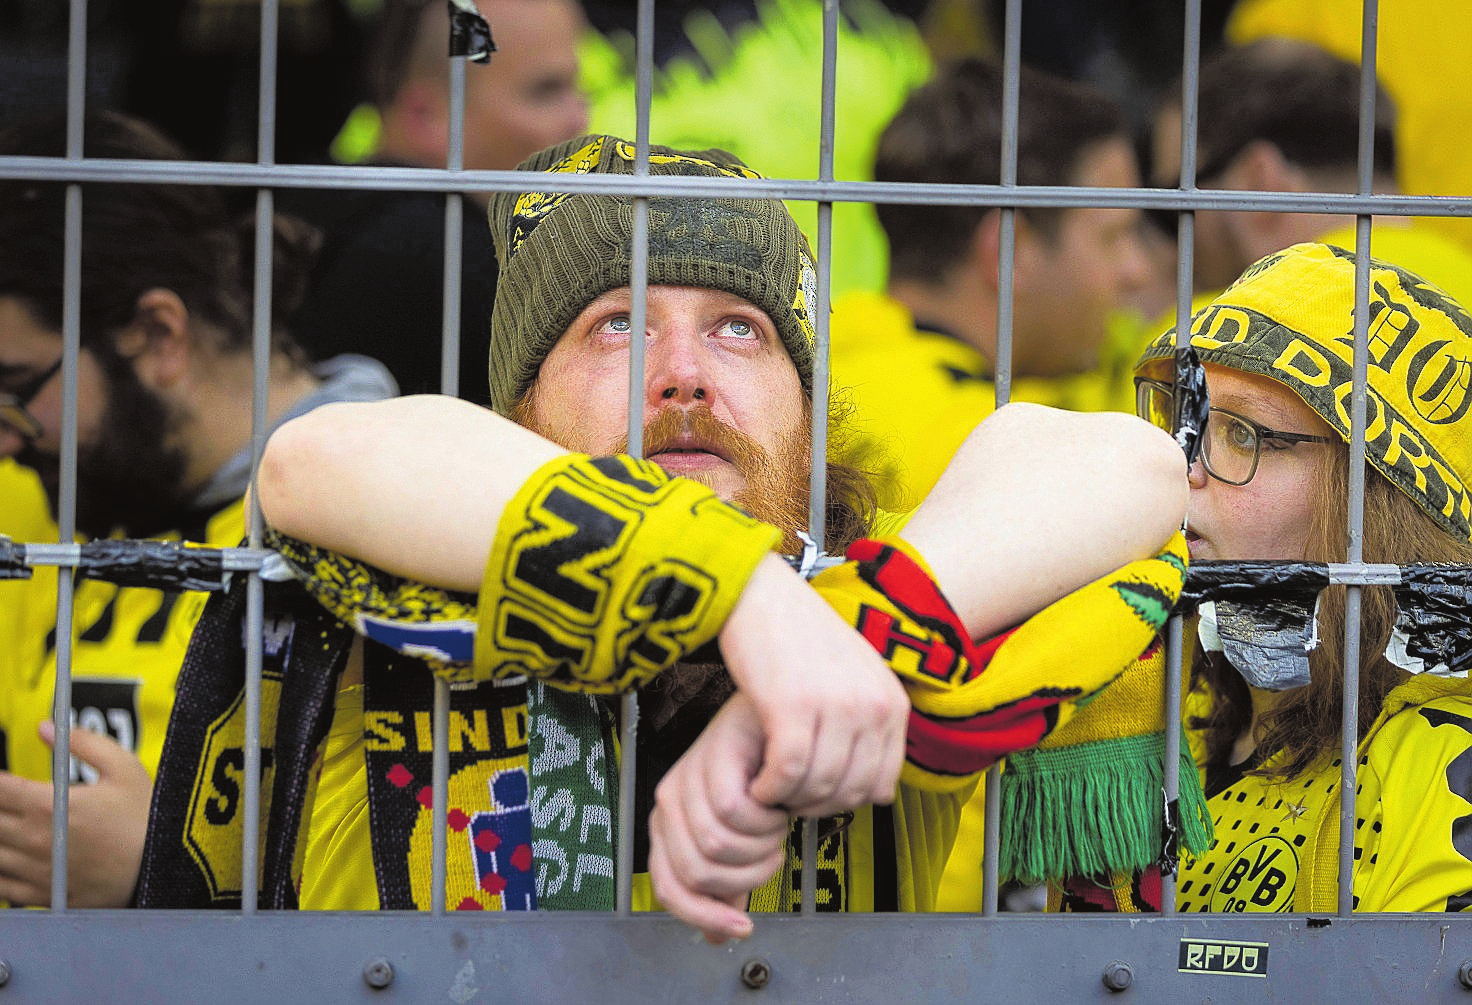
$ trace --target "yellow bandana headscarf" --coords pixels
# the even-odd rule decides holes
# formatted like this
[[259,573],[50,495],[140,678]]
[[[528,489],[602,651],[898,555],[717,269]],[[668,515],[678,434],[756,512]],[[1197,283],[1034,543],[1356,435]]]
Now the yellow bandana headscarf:
[[[1472,478],[1472,434],[1466,420],[1472,397],[1472,319],[1463,307],[1434,285],[1395,265],[1371,257],[1369,275],[1367,418],[1367,460],[1455,537],[1472,541],[1472,503],[1467,485]],[[1353,252],[1331,245],[1304,243],[1263,258],[1247,270],[1229,289],[1191,318],[1191,343],[1203,362],[1266,376],[1288,387],[1348,441],[1353,350],[1355,261]],[[1140,360],[1140,367],[1174,353],[1174,327],[1153,340]]]

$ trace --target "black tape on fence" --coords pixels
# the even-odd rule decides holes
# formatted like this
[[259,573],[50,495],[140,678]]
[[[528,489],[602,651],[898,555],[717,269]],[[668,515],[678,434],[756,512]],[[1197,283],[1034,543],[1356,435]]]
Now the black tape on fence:
[[1297,563],[1262,561],[1206,561],[1191,563],[1176,611],[1189,614],[1204,600],[1234,600],[1253,606],[1289,599],[1300,600],[1305,594],[1315,595],[1331,583],[1329,568],[1325,563]]
[[467,57],[473,62],[486,63],[497,49],[489,26],[471,0],[451,0],[448,6],[450,20],[449,57]]
[[[1325,563],[1197,561],[1190,566],[1176,613],[1190,616],[1207,600],[1216,602],[1218,621],[1232,636],[1251,637],[1257,646],[1296,651],[1308,643],[1317,594],[1335,581],[1332,568]],[[276,558],[268,552],[186,546],[179,542],[127,539],[93,541],[78,546],[30,545],[0,535],[0,580],[28,579],[36,566],[76,567],[82,576],[125,586],[173,590],[219,591],[227,585],[233,571],[261,568],[263,559]],[[1399,609],[1397,627],[1405,655],[1437,673],[1464,674],[1472,667],[1472,564],[1420,564],[1399,566],[1399,583],[1391,583]],[[789,560],[808,576],[838,559],[822,555],[810,544],[804,555]],[[1396,566],[1375,567],[1395,574]],[[269,580],[285,574],[264,572]]]
[[78,568],[84,577],[101,579],[125,587],[147,587],[168,590],[190,590],[213,591],[223,589],[228,580],[220,549],[188,547],[179,542],[119,539],[95,541],[82,545]]
[[1175,437],[1184,452],[1188,467],[1195,463],[1200,453],[1209,416],[1210,404],[1204,368],[1194,348],[1187,344],[1177,348],[1175,356],[1174,395],[1175,413],[1174,417]]
[[180,542],[130,539],[105,539],[73,546],[45,545],[28,545],[0,536],[0,580],[31,578],[34,568],[41,566],[74,567],[82,577],[102,580],[126,587],[141,587],[175,591],[184,590],[219,591],[227,584],[232,569],[227,568],[223,549],[186,546]]
[[26,545],[14,543],[8,536],[0,536],[0,580],[22,580],[32,578],[32,569],[26,563]]
[[1455,675],[1465,674],[1472,665],[1472,611],[1469,607],[1469,586],[1472,582],[1472,569],[1464,565],[1443,565],[1421,564],[1402,567],[1400,584],[1393,587],[1398,609],[1396,629],[1408,637],[1404,643],[1406,655],[1423,661],[1429,670],[1444,664],[1445,669],[1433,671]]

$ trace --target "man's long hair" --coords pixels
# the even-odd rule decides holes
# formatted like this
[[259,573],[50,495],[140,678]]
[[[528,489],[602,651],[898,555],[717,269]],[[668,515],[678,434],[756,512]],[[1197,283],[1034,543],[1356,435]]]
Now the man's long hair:
[[[879,512],[874,472],[829,459],[826,466],[825,511],[825,550],[831,554],[842,554],[856,541],[873,533]],[[847,400],[836,397],[830,403],[828,425],[828,453],[830,457],[846,456],[848,443],[852,433],[853,404]]]

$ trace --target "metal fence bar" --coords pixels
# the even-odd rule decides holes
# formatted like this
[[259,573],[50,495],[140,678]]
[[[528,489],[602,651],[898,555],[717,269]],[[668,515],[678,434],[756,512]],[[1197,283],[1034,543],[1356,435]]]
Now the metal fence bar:
[[277,91],[276,71],[279,41],[279,0],[264,0],[261,4],[260,51],[258,87],[257,162],[261,167],[269,169],[275,164]]
[[[441,388],[444,394],[454,395],[458,393],[461,376],[459,372],[461,319],[461,277],[463,265],[464,194],[458,190],[446,193],[442,288]],[[468,57],[449,58],[450,126],[446,168],[450,171],[460,172],[464,166],[465,99]]]
[[[62,366],[62,445],[57,523],[62,541],[75,539],[77,508],[77,355],[81,342],[81,314],[78,307],[78,291],[81,286],[81,246],[82,192],[75,184],[66,189],[65,251],[62,280],[62,360],[72,360],[72,366]],[[71,790],[72,624],[74,584],[70,575],[56,575],[56,690],[52,697],[52,720],[56,726],[56,742],[52,748],[52,909],[66,912],[69,800]],[[66,160],[80,160],[82,155],[82,118],[87,100],[87,3],[83,0],[72,0],[68,30],[68,56],[66,60]]]
[[[748,179],[681,176],[637,177],[633,175],[569,174],[539,180],[539,188],[549,192],[574,192],[634,196],[773,198],[802,201],[956,205],[1010,205],[1019,208],[1143,208],[1171,210],[1252,210],[1346,215],[1472,217],[1472,196],[1427,196],[1398,194],[1300,193],[1215,189],[1199,190],[1073,186],[984,185],[773,178]],[[57,157],[16,156],[0,158],[0,177],[52,181],[137,181],[241,187],[365,189],[440,192],[465,190],[522,192],[526,184],[524,176],[512,171],[468,170],[457,173],[425,168],[372,168],[280,164],[267,169],[248,164],[184,161],[144,161],[98,158],[72,163]]]
[[[441,915],[447,911],[449,772],[449,723],[451,699],[449,683],[438,676],[433,681],[431,717],[431,820],[431,913]],[[441,387],[444,394],[455,395],[458,390],[460,287],[463,214],[463,196],[459,189],[445,193],[441,321]],[[449,55],[452,24],[447,24],[446,51],[448,58],[448,126],[446,170],[455,174],[463,169],[467,59]]]
[[[262,670],[264,590],[257,576],[247,581],[245,687],[245,738],[243,754],[241,901],[243,914],[252,915],[257,911],[260,872],[259,815],[261,801],[262,763],[260,732],[262,717]],[[256,191],[252,334],[252,405],[250,435],[252,472],[258,467],[269,419],[269,380],[272,322],[274,225],[274,191],[263,186]],[[257,163],[268,170],[275,161],[276,71],[279,35],[279,0],[267,0],[261,5],[260,50],[258,87]],[[257,506],[247,515],[249,543],[257,548],[261,544],[262,525]]]
[[[62,388],[63,403],[57,521],[61,543],[75,539],[78,380],[76,363],[80,347],[81,228],[83,205],[81,188],[72,184],[66,191],[63,281],[63,355]],[[51,905],[54,911],[64,912],[68,909],[69,813],[74,597],[74,581],[71,576],[57,575],[56,664],[52,717],[55,729],[52,763]],[[87,0],[72,0],[69,11],[66,162],[78,162],[83,158],[87,47],[86,42]]]
[[[1175,823],[1179,805],[1181,737],[1182,679],[1187,656],[1182,617],[1177,614],[1170,618],[1166,631],[1165,674],[1163,704],[1164,736],[1163,795],[1167,826]],[[1179,154],[1180,171],[1178,183],[1181,191],[1194,191],[1196,186],[1198,122],[1197,111],[1201,49],[1201,19],[1200,0],[1191,0],[1185,5],[1182,62],[1182,121]],[[1190,344],[1190,322],[1193,296],[1195,215],[1192,210],[1183,210],[1177,219],[1176,319],[1176,346],[1178,353]],[[1162,915],[1173,916],[1176,911],[1177,886],[1174,873],[1162,870],[1160,904]]]
[[[244,776],[242,805],[244,832],[242,844],[242,905],[247,914],[256,909],[259,869],[259,816],[262,755],[260,745],[264,592],[258,577],[252,575],[247,585],[245,686],[245,745],[243,754]],[[257,191],[254,274],[252,407],[250,439],[252,472],[257,468],[267,435],[271,338],[272,269],[274,197],[269,189]],[[250,547],[261,547],[263,526],[258,506],[253,504],[247,518]]]
[[[85,544],[59,544],[16,542],[0,538],[9,550],[0,554],[2,578],[25,578],[8,574],[18,568],[80,568],[86,577],[164,589],[176,587],[179,577],[161,572],[159,562],[185,563],[197,576],[211,578],[202,585],[190,585],[189,589],[208,590],[223,589],[229,575],[238,572],[259,572],[264,579],[285,580],[291,577],[278,553],[270,549],[250,546],[217,548],[198,546],[167,548],[176,542],[114,538]],[[1322,583],[1328,585],[1395,585],[1415,580],[1405,572],[1421,568],[1472,569],[1453,563],[1408,563],[1404,565],[1368,562],[1321,563],[1317,562],[1212,560],[1194,563],[1186,572],[1186,601],[1224,583],[1269,589],[1289,583]],[[154,553],[141,573],[137,561],[139,549]],[[172,550],[166,559],[158,556]]]
[[[1011,392],[1015,297],[1016,207],[1002,203],[1000,210],[1000,236],[996,349],[993,363],[996,403],[999,407],[1009,401]],[[1000,188],[1009,193],[1018,187],[1020,75],[1021,63],[1021,0],[1008,0],[1004,14],[1003,71]]]
[[[1016,253],[1016,207],[1005,205],[1000,208],[998,292],[995,359],[993,367],[995,404],[999,408],[1009,402],[1011,391],[1015,297],[1014,288]],[[1000,180],[1002,189],[1015,189],[1018,183],[1022,0],[1008,0],[1004,10],[1003,41],[1003,79]],[[1001,826],[1001,784],[1002,766],[999,762],[988,768],[979,784],[983,790],[982,914],[994,916],[999,908],[1000,881],[998,868]]]
[[[643,197],[634,200],[632,220],[630,278],[632,297],[627,429],[630,454],[642,458],[644,449],[645,382],[647,378],[646,346],[649,237],[649,202]],[[618,817],[615,878],[616,913],[623,917],[632,913],[635,838],[632,824],[636,811],[636,757],[640,712],[637,694],[631,691],[620,700],[620,756],[618,766]],[[638,0],[636,33],[635,160],[633,177],[642,181],[648,178],[650,148],[650,114],[653,80],[653,52],[654,0]]]
[[[827,455],[828,411],[830,397],[829,324],[829,305],[831,301],[832,207],[831,201],[820,201],[817,206],[817,302],[811,309],[816,335],[813,369],[811,432],[812,442],[808,533],[821,548],[825,540],[826,478],[824,459]],[[837,38],[838,16],[837,0],[823,0],[823,40],[819,143],[819,180],[833,180],[834,132],[834,106],[837,84]]]
[[[816,208],[817,303],[811,306],[816,334],[813,362],[808,534],[821,550],[826,542],[826,468],[829,394],[829,305],[831,297],[832,202],[820,201]],[[834,109],[836,91],[838,8],[837,0],[823,0],[823,39],[822,48],[818,178],[825,181],[833,179]],[[817,912],[817,862],[819,843],[819,822],[816,817],[802,820],[801,841],[800,912],[806,916]]]
[[447,912],[448,830],[448,777],[450,694],[449,683],[437,676],[433,683],[431,718],[431,782],[433,811],[431,815],[431,895],[430,912],[435,915],[443,915]]
[[[1463,919],[1415,914],[1358,916],[1353,921],[1301,915],[1073,916],[1014,914],[991,920],[968,915],[853,916],[844,918],[762,917],[751,939],[737,947],[701,947],[682,924],[668,917],[617,917],[596,913],[474,914],[439,918],[412,912],[261,913],[245,927],[234,913],[90,911],[63,917],[46,912],[6,912],[0,923],[10,976],[6,997],[75,1001],[242,1002],[320,1000],[338,1002],[552,1000],[608,1003],[670,1001],[741,1005],[762,1001],[815,1003],[890,1002],[945,1005],[980,999],[980,988],[1006,988],[1007,1001],[1052,1003],[1116,1000],[1101,980],[1106,972],[1133,982],[1118,1001],[1292,1002],[1334,999],[1429,1003],[1465,1003],[1472,978],[1472,930]],[[1215,973],[1201,965],[1207,950],[1247,949],[1257,972]],[[760,992],[744,984],[741,974],[759,960],[768,979]],[[147,931],[148,941],[131,953],[128,931]],[[548,966],[551,952],[577,965]],[[368,975],[389,979],[390,987],[374,989]]]
[[[1368,291],[1371,215],[1472,216],[1472,199],[1376,195],[1371,189],[1377,0],[1364,0],[1359,182],[1356,194],[1201,191],[1195,187],[1200,0],[1188,0],[1183,65],[1181,180],[1178,190],[1018,186],[1016,120],[1021,2],[1006,4],[1004,42],[1005,101],[1001,185],[973,186],[839,182],[832,177],[838,0],[824,0],[823,94],[819,178],[745,181],[648,177],[653,1],[639,0],[635,175],[559,177],[544,188],[635,197],[632,318],[636,333],[647,328],[648,200],[656,196],[742,195],[817,201],[818,288],[810,528],[822,542],[826,424],[832,204],[844,201],[996,205],[1003,225],[996,379],[998,405],[1010,397],[1015,218],[1017,208],[1105,206],[1173,209],[1178,212],[1177,331],[1188,338],[1195,211],[1209,210],[1303,211],[1356,214],[1357,247],[1347,562],[1330,564],[1330,582],[1347,584],[1338,919],[1256,918],[1175,919],[1174,883],[1163,884],[1164,917],[1139,919],[907,919],[904,927],[851,917],[835,935],[784,917],[762,922],[755,942],[794,983],[826,974],[867,980],[868,992],[917,1000],[953,1000],[975,973],[1031,977],[1041,998],[1100,990],[1072,961],[1039,980],[1034,949],[1065,923],[1071,948],[1099,955],[1110,946],[1147,963],[1157,989],[1206,995],[1171,965],[1188,939],[1261,938],[1292,966],[1293,979],[1259,985],[1285,994],[1322,974],[1326,983],[1364,964],[1365,924],[1377,933],[1376,952],[1391,954],[1383,986],[1433,998],[1459,997],[1472,982],[1472,928],[1449,918],[1389,917],[1342,923],[1352,907],[1360,584],[1399,582],[1398,567],[1363,562]],[[729,998],[728,960],[688,955],[682,927],[662,919],[477,918],[475,927],[438,918],[391,914],[256,915],[262,612],[260,515],[251,510],[249,547],[221,550],[249,579],[243,914],[252,916],[243,954],[239,916],[86,912],[109,936],[97,941],[86,926],[37,912],[7,912],[0,920],[6,954],[22,953],[32,985],[78,991],[117,976],[101,959],[141,922],[150,934],[178,933],[172,942],[216,947],[207,977],[200,960],[180,959],[180,968],[201,983],[225,969],[251,998],[296,985],[300,974],[279,963],[303,956],[302,944],[326,950],[327,966],[344,967],[361,945],[395,945],[408,989],[428,987],[423,971],[447,972],[468,953],[533,983],[522,939],[552,938],[626,960],[604,975],[558,974],[562,992],[585,986],[632,998],[644,968],[677,976],[711,1000]],[[446,193],[442,385],[451,393],[458,387],[460,255],[465,188],[519,192],[525,175],[462,171],[464,62],[453,62],[451,150],[446,170],[274,165],[277,0],[263,4],[257,165],[85,161],[82,146],[87,0],[71,0],[67,153],[64,158],[0,158],[0,178],[67,179],[63,333],[60,544],[27,546],[26,564],[58,567],[52,900],[55,914],[66,913],[73,588],[83,551],[74,544],[83,181],[154,181],[257,187],[252,462],[258,465],[267,415],[271,306],[271,227],[274,187],[400,188]],[[449,690],[436,681],[434,720],[434,915],[445,915]],[[617,913],[630,913],[636,700],[622,703]],[[1180,745],[1181,621],[1173,617],[1168,632],[1166,799],[1175,798]],[[894,957],[895,939],[963,961],[919,991],[905,969],[873,964]],[[644,341],[631,343],[629,425],[631,453],[642,454]],[[997,799],[987,806],[984,915],[996,914]],[[814,911],[816,826],[804,827],[803,914]],[[123,969],[147,979],[148,954],[123,954]],[[352,938],[337,946],[318,936],[321,920]],[[1428,961],[1413,975],[1405,960]],[[496,924],[523,926],[502,934]]]
[[[78,393],[76,362],[80,348],[81,217],[83,206],[80,187],[72,184],[66,191],[63,320],[63,359],[71,362],[62,369],[63,404],[58,512],[59,540],[72,540],[75,536],[77,429],[76,404]],[[70,735],[72,679],[74,579],[66,575],[57,575],[57,587],[55,691],[52,699],[56,741],[52,753],[53,808],[51,898],[53,910],[66,911],[68,898],[68,839],[70,767]],[[69,151],[81,156],[81,135],[80,131],[68,136]]]
[[[1356,217],[1355,283],[1347,518],[1347,560],[1353,564],[1363,558],[1364,505],[1366,466],[1369,293],[1371,242],[1371,216],[1363,214]],[[1337,904],[1340,915],[1350,915],[1354,905],[1353,883],[1358,755],[1362,593],[1359,585],[1346,586],[1340,770],[1340,803]],[[1360,101],[1357,177],[1357,192],[1367,195],[1372,192],[1376,100],[1377,0],[1364,0],[1362,9]]]

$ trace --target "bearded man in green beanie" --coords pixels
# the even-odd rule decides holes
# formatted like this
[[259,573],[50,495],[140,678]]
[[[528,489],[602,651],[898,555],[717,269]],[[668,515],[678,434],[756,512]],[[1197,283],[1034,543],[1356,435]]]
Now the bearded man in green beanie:
[[[566,176],[633,173],[635,146],[611,136],[586,136],[539,153],[522,168],[545,173],[530,192],[497,194],[489,212],[501,272],[491,340],[491,411],[442,395],[398,399],[381,408],[334,408],[319,422],[292,424],[270,439],[256,485],[272,541],[297,579],[269,588],[264,742],[273,760],[260,904],[287,907],[428,909],[432,828],[448,826],[447,905],[459,909],[609,909],[615,904],[614,847],[621,826],[634,828],[633,906],[668,909],[717,941],[750,934],[749,911],[795,910],[801,864],[795,817],[821,817],[816,897],[820,910],[928,910],[962,804],[989,763],[1046,735],[1149,645],[1184,578],[1182,457],[1168,435],[1129,415],[1075,415],[1029,405],[1003,408],[976,430],[902,535],[873,538],[863,476],[829,464],[825,552],[802,543],[809,501],[816,278],[809,246],[778,199],[660,196],[649,199],[645,332],[633,331],[633,199],[557,190]],[[239,897],[237,822],[192,808],[222,804],[210,781],[237,730],[241,590],[217,598],[194,639],[161,776],[139,896],[143,905],[227,904]],[[429,726],[435,676],[451,682],[449,807],[431,813]],[[728,153],[651,149],[650,174],[731,181],[758,177]],[[629,453],[630,350],[635,337],[645,342],[642,449]],[[634,750],[615,749],[621,694],[639,688],[641,716]],[[617,756],[637,758],[633,820],[618,820]]]

